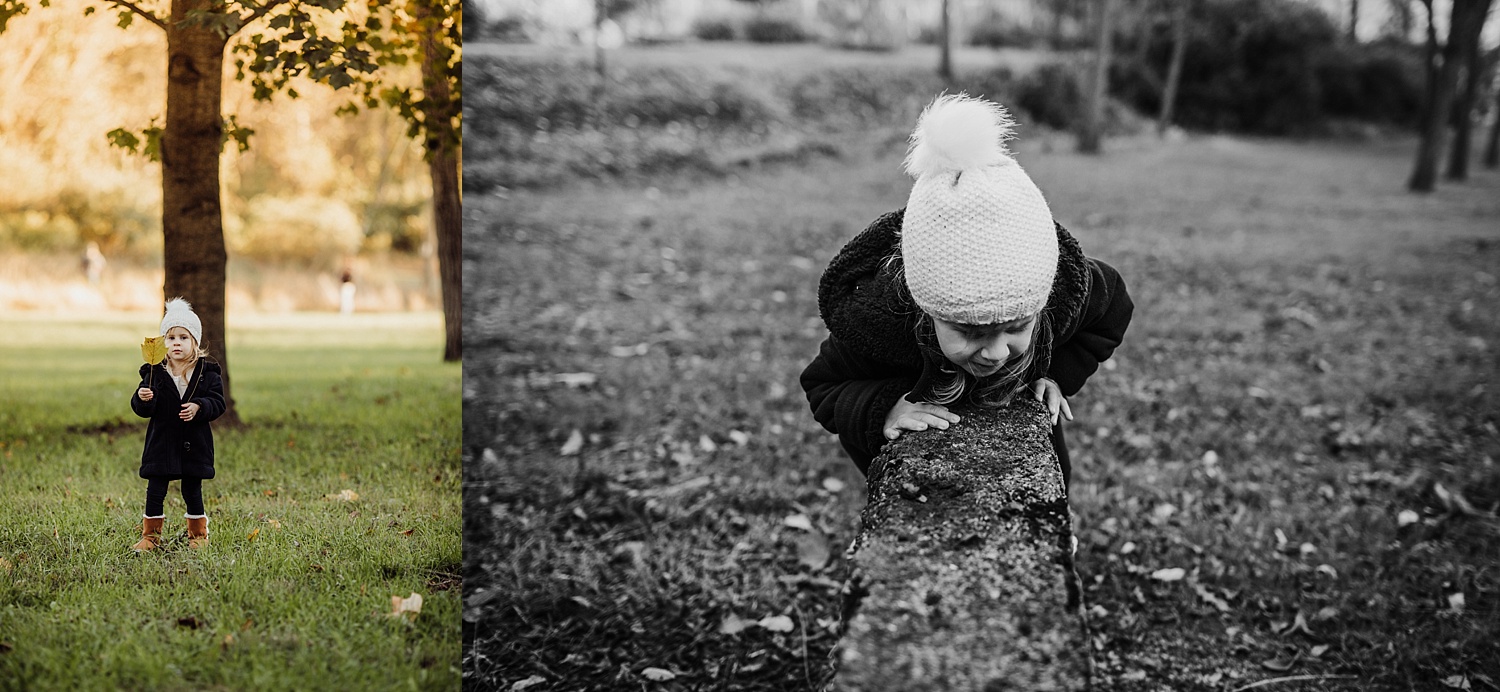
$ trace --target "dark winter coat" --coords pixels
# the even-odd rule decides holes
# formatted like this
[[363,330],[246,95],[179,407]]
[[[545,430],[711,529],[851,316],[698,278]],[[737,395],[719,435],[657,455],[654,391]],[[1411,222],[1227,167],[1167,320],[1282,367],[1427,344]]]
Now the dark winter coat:
[[[888,262],[898,247],[904,209],[885,214],[847,244],[828,265],[819,284],[819,311],[831,334],[822,344],[818,355],[800,376],[816,420],[839,439],[862,472],[887,440],[882,436],[886,415],[903,394],[912,402],[929,401],[933,387],[942,383],[941,369],[945,361],[930,323],[913,301],[904,280],[900,256]],[[1055,381],[1065,396],[1073,396],[1121,342],[1134,308],[1117,270],[1102,262],[1084,256],[1076,240],[1058,224],[1059,256],[1057,274],[1044,312],[1051,326],[1051,349],[1040,349],[1025,379],[1028,383],[1045,376]]]
[[[208,479],[215,477],[213,439],[210,423],[223,414],[226,408],[220,366],[212,361],[200,360],[195,367],[184,396],[180,396],[164,364],[140,366],[140,388],[150,388],[153,393],[153,401],[142,401],[136,393],[131,394],[131,408],[139,416],[149,419],[139,475],[144,478],[162,478],[175,479],[184,477]],[[192,421],[183,421],[178,417],[183,403],[197,403],[200,409]]]

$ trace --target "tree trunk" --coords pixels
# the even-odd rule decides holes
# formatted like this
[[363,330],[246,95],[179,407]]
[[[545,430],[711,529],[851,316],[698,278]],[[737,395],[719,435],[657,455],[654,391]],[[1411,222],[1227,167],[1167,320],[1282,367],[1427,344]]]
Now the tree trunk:
[[1108,91],[1108,72],[1112,49],[1115,0],[1100,0],[1101,8],[1098,19],[1098,32],[1096,40],[1096,56],[1090,88],[1090,93],[1079,133],[1078,148],[1080,153],[1100,154],[1105,103]]
[[1436,93],[1439,76],[1441,47],[1438,40],[1435,25],[1435,8],[1432,0],[1420,0],[1426,11],[1427,19],[1425,30],[1426,40],[1423,53],[1423,60],[1425,80],[1424,97],[1418,130],[1419,134],[1427,131],[1432,109],[1436,101]]
[[940,77],[946,82],[951,82],[953,78],[952,59],[951,60],[952,44],[951,9],[949,0],[941,0],[941,16],[939,37],[940,45],[940,63],[938,72]]
[[1023,398],[1000,410],[964,409],[962,422],[944,431],[909,432],[883,450],[869,468],[868,500],[854,544],[833,690],[900,690],[907,692],[959,690],[1079,690],[1087,687],[1093,666],[1080,586],[1073,563],[1073,533],[1062,473],[1051,445],[1048,413],[1038,402]]
[[449,56],[441,41],[440,17],[435,17],[431,0],[419,0],[417,19],[423,30],[420,49],[424,95],[425,149],[433,191],[433,206],[445,331],[444,361],[454,362],[462,359],[462,326],[461,288],[462,265],[461,242],[461,192],[457,144],[458,138],[452,125],[456,107],[451,94],[448,70]]
[[1347,39],[1351,43],[1358,43],[1357,29],[1360,11],[1360,0],[1350,0],[1350,13]]
[[1488,169],[1494,169],[1500,166],[1500,89],[1495,89],[1494,115],[1491,125],[1483,159],[1483,165]]
[[[1448,166],[1445,177],[1450,180],[1461,181],[1467,178],[1471,148],[1472,120],[1471,116],[1477,99],[1481,76],[1486,72],[1484,58],[1480,44],[1480,33],[1481,28],[1463,33],[1463,40],[1455,54],[1464,71],[1464,84],[1455,102],[1452,114],[1452,123],[1455,130],[1449,153]],[[1478,15],[1480,22],[1487,14],[1491,0],[1479,0],[1484,7]],[[1450,40],[1459,34],[1450,30]]]
[[602,33],[606,18],[608,0],[595,0],[594,33],[595,65],[597,75],[601,85],[605,79],[607,72],[605,49],[603,44]]
[[1443,138],[1449,121],[1461,65],[1461,48],[1468,40],[1469,35],[1480,33],[1490,0],[1455,0],[1451,15],[1449,36],[1442,52],[1442,67],[1438,70],[1435,88],[1431,89],[1432,101],[1427,110],[1425,126],[1420,139],[1415,165],[1408,186],[1411,191],[1430,192],[1435,188],[1439,156],[1443,148]]
[[203,323],[203,344],[221,366],[226,409],[219,423],[236,427],[240,423],[231,390],[231,378],[226,337],[225,290],[227,256],[220,202],[220,155],[222,144],[222,118],[221,113],[223,58],[226,40],[209,28],[182,24],[192,10],[211,11],[216,4],[211,0],[173,0],[167,26],[168,76],[165,124],[160,143],[163,177],[163,225],[164,297],[185,297]]
[[1187,30],[1189,18],[1189,0],[1176,0],[1173,15],[1173,44],[1168,73],[1157,124],[1158,135],[1164,134],[1172,121],[1173,112],[1185,59],[1187,40]]

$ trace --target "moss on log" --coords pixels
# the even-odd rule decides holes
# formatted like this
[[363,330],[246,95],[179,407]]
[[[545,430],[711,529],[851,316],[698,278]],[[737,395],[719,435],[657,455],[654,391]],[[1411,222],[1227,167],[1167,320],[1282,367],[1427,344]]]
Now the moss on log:
[[852,573],[845,606],[845,632],[836,656],[840,667],[830,689],[923,691],[1081,690],[1087,688],[1092,662],[1072,552],[1073,535],[1061,471],[1051,444],[1049,417],[1042,405],[1028,399],[999,410],[956,410],[963,420],[945,431],[909,433],[885,447],[869,468],[869,498],[851,554]]

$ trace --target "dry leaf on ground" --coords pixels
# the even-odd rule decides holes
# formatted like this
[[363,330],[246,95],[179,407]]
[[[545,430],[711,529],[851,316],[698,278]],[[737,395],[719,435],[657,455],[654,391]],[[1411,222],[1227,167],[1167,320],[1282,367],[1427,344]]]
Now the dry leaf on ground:
[[584,442],[583,436],[580,430],[575,428],[559,451],[562,456],[570,456],[578,454],[582,449]]
[[669,681],[675,678],[676,674],[669,670],[653,667],[649,667],[642,670],[642,676],[652,681]]
[[350,502],[358,500],[359,495],[350,489],[345,489],[335,494],[328,494],[324,496],[324,499],[335,500]]
[[782,615],[776,616],[769,616],[762,619],[757,623],[763,628],[769,631],[776,632],[791,632],[794,628],[794,623],[790,617]]
[[813,528],[812,524],[809,518],[804,514],[798,514],[788,515],[782,523],[786,526],[811,532]]
[[1151,579],[1167,582],[1172,582],[1181,580],[1186,576],[1186,571],[1182,568],[1164,568],[1155,571],[1150,576]]
[[510,692],[519,692],[536,685],[541,684],[546,682],[546,678],[538,675],[533,675],[529,677],[515,682],[508,688]]
[[392,617],[398,617],[407,616],[409,620],[414,620],[421,610],[423,602],[422,596],[412,591],[411,595],[404,599],[398,596],[391,596],[392,611],[389,615]]

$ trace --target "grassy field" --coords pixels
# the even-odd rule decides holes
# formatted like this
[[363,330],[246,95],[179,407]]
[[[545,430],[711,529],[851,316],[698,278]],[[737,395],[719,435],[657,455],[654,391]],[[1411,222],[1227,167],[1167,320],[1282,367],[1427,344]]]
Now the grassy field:
[[[1125,345],[1072,402],[1073,506],[1078,515],[1079,554],[1104,690],[1232,690],[1273,678],[1277,690],[1497,689],[1500,684],[1500,569],[1495,512],[1500,503],[1496,300],[1500,298],[1500,174],[1488,171],[1424,197],[1403,191],[1414,143],[1305,143],[1201,135],[1178,143],[1116,142],[1104,158],[1081,157],[1021,134],[1020,159],[1087,252],[1118,267],[1138,305]],[[900,148],[874,147],[836,159],[745,171],[720,178],[662,177],[635,183],[587,183],[471,196],[466,204],[465,555],[465,672],[478,689],[617,689],[814,689],[827,674],[823,664],[836,639],[843,548],[853,536],[864,499],[860,475],[810,416],[796,379],[825,334],[815,304],[818,273],[837,248],[878,214],[904,205],[910,182],[900,174]],[[1171,566],[1187,570],[1182,582],[1152,581],[1150,573]],[[811,533],[785,523],[798,514],[810,520]]]
[[[234,392],[245,429],[215,431],[217,477],[204,483],[211,546],[189,551],[176,483],[168,495],[163,549],[137,556],[128,547],[138,539],[146,482],[137,475],[146,422],[130,412],[128,398],[136,384],[140,338],[155,333],[156,315],[141,314],[46,317],[0,313],[0,402],[0,567],[0,689],[458,689],[460,678],[460,484],[459,367],[441,363],[441,316],[434,313],[338,316],[324,314],[230,317]],[[392,618],[391,596],[422,595],[422,611],[412,620]]]

